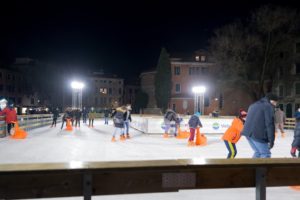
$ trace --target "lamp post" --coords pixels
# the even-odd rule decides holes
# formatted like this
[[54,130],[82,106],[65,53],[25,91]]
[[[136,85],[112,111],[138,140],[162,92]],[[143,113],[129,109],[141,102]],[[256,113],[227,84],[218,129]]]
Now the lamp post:
[[72,90],[73,88],[72,93],[72,109],[82,109],[82,90],[84,86],[84,84],[82,82],[74,81],[71,84]]
[[194,113],[197,112],[201,112],[201,114],[204,114],[204,94],[206,90],[207,89],[203,86],[196,86],[192,88],[192,92],[195,94],[194,105]]

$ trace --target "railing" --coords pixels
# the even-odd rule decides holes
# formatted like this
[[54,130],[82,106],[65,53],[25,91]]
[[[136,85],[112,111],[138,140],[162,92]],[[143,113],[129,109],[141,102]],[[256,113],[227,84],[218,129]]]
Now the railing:
[[300,173],[296,173],[300,170],[300,159],[202,159],[198,159],[172,160],[140,161],[98,162],[83,162],[31,164],[4,164],[0,165],[0,199],[40,198],[57,197],[83,196],[85,200],[91,199],[92,195],[124,194],[137,193],[168,192],[183,189],[233,188],[252,187],[256,187],[256,200],[266,200],[266,186],[281,186],[300,185]]
[[[52,114],[37,114],[35,115],[19,115],[17,116],[19,125],[21,128],[27,131],[37,128],[45,126],[48,126],[52,124]],[[6,133],[6,125],[5,120],[4,122],[5,117],[1,116],[0,117],[0,137],[5,137]],[[57,118],[57,122],[61,122],[61,117]],[[61,116],[63,115],[59,115]]]

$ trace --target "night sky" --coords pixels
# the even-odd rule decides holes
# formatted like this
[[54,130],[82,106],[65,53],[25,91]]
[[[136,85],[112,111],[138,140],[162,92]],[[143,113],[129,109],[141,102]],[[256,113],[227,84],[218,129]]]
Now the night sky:
[[177,3],[173,1],[146,1],[149,3],[139,3],[127,1],[110,1],[111,3],[80,1],[23,1],[10,1],[9,5],[1,4],[0,59],[2,63],[10,63],[16,57],[29,57],[46,62],[56,63],[62,66],[71,66],[81,70],[98,69],[102,67],[105,71],[115,73],[126,78],[131,78],[139,75],[142,71],[156,67],[161,46],[165,46],[170,53],[180,52],[188,53],[207,46],[207,41],[212,35],[214,29],[238,19],[244,19],[250,16],[250,11],[262,5],[270,3],[293,7],[296,7],[296,1],[258,1],[220,1],[182,1]]

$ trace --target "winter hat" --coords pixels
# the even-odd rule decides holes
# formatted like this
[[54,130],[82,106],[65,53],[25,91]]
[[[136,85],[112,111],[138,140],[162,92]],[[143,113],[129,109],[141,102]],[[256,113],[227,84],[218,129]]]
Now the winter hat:
[[272,93],[268,93],[267,95],[266,93],[266,96],[269,100],[278,101],[278,96],[277,95]]
[[198,118],[200,116],[200,112],[196,112],[195,114]]
[[239,117],[241,118],[245,118],[247,116],[247,112],[245,110],[241,109],[239,111]]

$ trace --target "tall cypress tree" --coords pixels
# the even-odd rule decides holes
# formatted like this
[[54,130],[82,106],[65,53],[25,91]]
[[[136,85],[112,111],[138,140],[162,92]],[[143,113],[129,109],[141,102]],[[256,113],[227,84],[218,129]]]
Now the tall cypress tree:
[[171,65],[169,57],[169,55],[164,47],[163,49],[162,47],[161,51],[156,70],[155,83],[155,95],[157,106],[162,109],[163,113],[168,107],[169,100],[171,96],[172,83],[171,78]]

